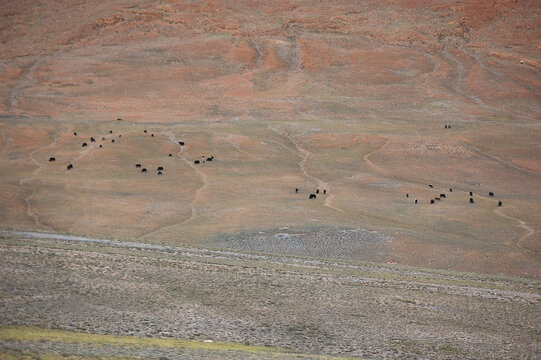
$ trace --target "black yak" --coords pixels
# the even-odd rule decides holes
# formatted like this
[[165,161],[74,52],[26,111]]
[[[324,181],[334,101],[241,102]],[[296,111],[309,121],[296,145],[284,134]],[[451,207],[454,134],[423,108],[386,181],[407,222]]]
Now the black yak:
[[493,192],[489,192],[489,197],[494,197],[494,193]]
[[433,185],[431,184],[428,185],[429,188],[433,188]]
[[323,192],[323,194],[326,194],[326,189],[324,189]]
[[299,189],[297,188],[296,187],[295,192],[298,193]]
[[162,175],[162,173],[163,172],[159,171],[158,170],[157,175]]
[[74,165],[70,164],[68,165],[67,166],[67,170],[69,170],[73,168],[73,166]]
[[409,194],[407,192],[406,197],[409,198]]
[[147,169],[146,168],[142,168],[141,172],[147,172]]
[[440,198],[446,198],[446,196],[443,192],[441,195],[440,193]]
[[450,187],[449,192],[453,192],[453,189],[451,188]]
[[141,163],[140,165],[139,163],[135,165],[137,167],[135,168],[140,168],[141,167]]
[[116,141],[113,139],[110,141],[113,143]]
[[500,208],[503,204],[502,201],[498,201],[498,205]]
[[101,144],[100,143],[99,148],[102,148],[103,145]]
[[474,199],[470,197],[469,201],[470,203],[474,203]]
[[177,143],[181,146],[184,146],[186,144],[182,141],[180,141]]
[[316,199],[316,194],[313,194],[313,193],[309,195],[309,199]]
[[73,136],[77,136],[77,132],[72,133],[75,135]]
[[82,144],[82,147],[87,147],[87,143],[86,142]]
[[194,163],[195,164],[200,164],[200,161],[199,160],[195,160]]
[[109,133],[112,134],[114,132],[111,130],[109,130]]
[[316,194],[319,194],[319,189],[316,189]]
[[213,158],[212,157],[209,157],[205,160],[209,162],[213,161]]
[[430,202],[430,204],[434,204],[435,203],[434,199],[431,199]]
[[49,160],[49,162],[54,162],[56,160],[55,157],[50,157]]
[[144,133],[147,133],[147,130],[145,128]]
[[91,142],[95,142],[95,138],[93,137],[91,137],[90,140]]
[[171,152],[170,154],[168,154],[169,157],[173,157],[172,156]]
[[418,199],[416,198],[415,197],[414,203],[417,204],[418,203]]
[[164,166],[159,166],[157,169],[157,171],[164,170],[163,167]]
[[152,132],[151,137],[154,137],[154,134]]

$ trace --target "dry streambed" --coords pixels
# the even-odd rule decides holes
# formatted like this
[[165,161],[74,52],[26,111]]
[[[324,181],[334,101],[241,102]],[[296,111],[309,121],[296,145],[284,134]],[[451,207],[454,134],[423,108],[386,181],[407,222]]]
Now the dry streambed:
[[[541,302],[541,284],[537,280],[445,272],[344,260],[326,260],[196,247],[173,247],[86,238],[57,238],[53,235],[2,233],[0,237],[0,324],[26,325],[88,333],[224,341],[243,344],[272,346],[305,352],[383,358],[407,357],[482,358],[539,357],[539,309]],[[20,349],[20,342],[1,341],[1,349]]]

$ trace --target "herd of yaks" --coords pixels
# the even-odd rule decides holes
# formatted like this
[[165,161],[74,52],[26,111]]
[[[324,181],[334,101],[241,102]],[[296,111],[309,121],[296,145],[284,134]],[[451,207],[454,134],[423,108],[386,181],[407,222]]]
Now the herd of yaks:
[[[439,196],[432,199],[430,199],[430,204],[434,204],[437,201],[441,201],[442,199],[447,197],[445,193],[440,193],[440,195]],[[474,204],[473,193],[471,190],[469,193],[470,198],[469,199],[469,203]],[[489,191],[488,196],[490,197],[494,197],[494,193]],[[498,201],[498,206],[502,206],[503,202],[502,201]],[[417,204],[418,202],[418,198],[414,198],[414,203]],[[430,188],[434,188],[433,184],[428,184],[429,189]],[[449,192],[453,192],[453,188],[449,188]],[[409,198],[409,194],[406,194],[406,198]]]
[[[194,160],[194,164],[197,165],[201,163],[210,162],[214,160],[214,156],[212,154],[210,157],[202,156],[202,160]],[[141,168],[141,172],[146,173],[148,168],[143,167],[140,163],[135,164],[135,168]],[[157,170],[157,175],[163,175],[164,167],[162,166],[158,166],[156,172]],[[71,170],[74,167],[72,163],[69,163],[66,167],[67,170]],[[185,141],[178,141],[179,146],[185,146]],[[51,156],[49,159],[49,162],[55,162],[56,158]],[[81,147],[88,147],[88,142],[83,142]],[[94,137],[90,137],[90,142],[96,142],[96,139]],[[115,143],[115,138],[111,139],[111,143]],[[167,157],[172,157],[173,153],[169,153]],[[109,130],[109,134],[113,134],[113,130]],[[105,141],[106,140],[104,136],[100,140]],[[74,132],[73,135],[78,136],[77,132]],[[154,137],[154,133],[151,133],[150,137]],[[119,134],[118,138],[122,138],[122,134]],[[100,143],[99,148],[101,148],[104,146]],[[149,133],[145,128],[144,133]]]
[[[194,160],[194,164],[196,165],[207,162],[211,162],[215,159],[213,155],[209,157],[203,156],[201,160]],[[440,195],[430,200],[430,204],[434,204],[436,201],[440,201],[446,197],[446,193],[440,193]],[[317,199],[317,194],[321,193],[319,189],[316,189],[316,193],[309,193],[309,199]],[[139,162],[135,166],[136,168],[140,168],[143,173],[147,173],[147,168],[142,166]],[[156,172],[157,170],[157,175],[163,175],[164,167],[162,166],[158,166]],[[473,194],[472,190],[469,193],[470,197],[468,202],[474,204]],[[67,165],[67,170],[71,170],[73,168],[73,164],[71,163]],[[185,146],[185,141],[177,141],[180,146]],[[50,157],[48,162],[52,162],[56,161],[55,157]],[[488,197],[494,197],[494,192],[489,192]],[[95,142],[97,140],[93,137],[89,137],[91,142]],[[86,147],[89,145],[85,142],[83,142],[81,147]],[[498,207],[503,205],[502,201],[498,201]],[[413,203],[418,204],[418,198],[415,198]],[[324,189],[322,194],[326,195],[328,190]],[[432,184],[428,184],[429,189],[434,187]],[[451,128],[451,125],[445,125],[445,128]],[[299,188],[295,188],[295,193],[299,192]],[[113,131],[109,129],[109,134],[113,134]],[[73,132],[74,136],[78,136],[77,132]],[[115,143],[115,139],[111,139],[111,143]],[[449,192],[453,192],[453,188],[449,188]],[[151,133],[150,137],[154,137],[154,133]],[[106,137],[102,137],[101,141],[104,141]],[[102,144],[100,144],[98,148],[103,148]],[[145,128],[144,133],[149,133]],[[171,152],[167,156],[172,157]],[[405,195],[409,199],[409,193]],[[119,134],[119,139],[123,136]]]

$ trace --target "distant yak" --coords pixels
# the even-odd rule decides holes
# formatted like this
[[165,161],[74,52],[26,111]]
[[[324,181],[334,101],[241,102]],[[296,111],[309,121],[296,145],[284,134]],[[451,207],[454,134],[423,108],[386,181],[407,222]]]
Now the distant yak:
[[93,137],[91,137],[90,140],[91,142],[95,142],[95,138]]
[[436,197],[435,199],[436,201],[440,201],[442,199],[440,197]]
[[101,144],[100,143],[99,148],[102,148],[103,145]]
[[157,171],[164,170],[163,167],[164,166],[159,166],[157,169]]
[[100,140],[104,141],[105,139],[105,137],[101,137],[103,138]]
[[110,141],[113,143],[116,141],[113,139]]
[[73,136],[77,136],[77,132],[72,133],[75,135]]
[[313,194],[313,193],[309,195],[309,199],[316,199],[316,194]]
[[112,134],[114,132],[111,130],[109,130],[109,133]]
[[494,193],[493,192],[489,192],[489,197],[494,197]]
[[498,201],[498,205],[500,208],[503,204],[502,201]]
[[119,134],[119,138],[122,137],[122,134]]
[[297,187],[295,190],[295,193],[298,193],[299,189]]
[[200,164],[200,161],[199,160],[195,160],[194,163],[195,164]]
[[474,203],[474,199],[470,197],[469,201],[470,203]]
[[180,141],[177,143],[181,146],[184,146],[186,144],[182,141]]
[[49,162],[54,162],[56,160],[55,157],[50,157],[49,160]]
[[450,187],[449,192],[453,192],[453,189],[451,188]]
[[147,169],[146,168],[142,168],[141,172],[147,172]]
[[433,184],[429,184],[428,186],[429,188],[433,188]]
[[434,204],[435,203],[434,199],[431,199],[430,202],[430,204]]
[[415,197],[414,203],[417,204],[418,203],[418,199],[416,198]]
[[154,137],[154,134],[152,132],[151,137]]
[[140,168],[141,167],[141,163],[140,165],[139,163],[135,165],[137,167],[135,168]]
[[319,189],[316,189],[316,194],[319,194]]
[[440,198],[446,198],[446,194],[442,193],[441,195],[440,193]]
[[409,194],[407,192],[406,197],[407,198],[409,198]]
[[147,133],[147,130],[145,128],[144,133]]
[[70,164],[68,165],[67,166],[67,170],[69,170],[73,168],[73,166],[74,165]]
[[473,196],[473,192],[470,191],[469,194],[471,196]]
[[323,191],[323,194],[326,194],[327,190],[325,188]]
[[87,143],[86,142],[82,144],[82,147],[87,147]]
[[158,171],[157,175],[162,175],[162,172],[160,171]]
[[173,157],[172,156],[171,152],[170,154],[168,154],[169,157]]
[[213,161],[213,158],[212,157],[209,157],[205,160],[209,162]]

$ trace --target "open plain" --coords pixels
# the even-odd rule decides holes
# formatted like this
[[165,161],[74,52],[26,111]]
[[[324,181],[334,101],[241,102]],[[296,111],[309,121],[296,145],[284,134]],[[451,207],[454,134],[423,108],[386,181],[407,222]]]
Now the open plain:
[[[478,358],[483,357],[539,357],[541,244],[541,5],[534,0],[456,1],[447,0],[285,1],[190,1],[158,0],[73,1],[5,0],[0,6],[0,229],[13,231],[0,236],[1,263],[0,325],[0,355],[20,357],[69,346],[61,342],[47,349],[4,335],[30,326],[106,335],[207,339],[247,345],[234,357],[290,356],[278,350],[249,350],[249,346],[269,346],[313,354],[376,357]],[[143,256],[138,250],[68,242],[45,234],[74,235],[159,246]],[[192,250],[181,256],[159,247],[194,249],[210,253],[211,264],[202,263]],[[163,357],[224,357],[187,346],[195,353],[163,353]],[[93,356],[95,348],[79,353],[72,346],[68,356]],[[45,238],[31,238],[16,231],[37,231]],[[123,356],[151,356],[127,350]]]

